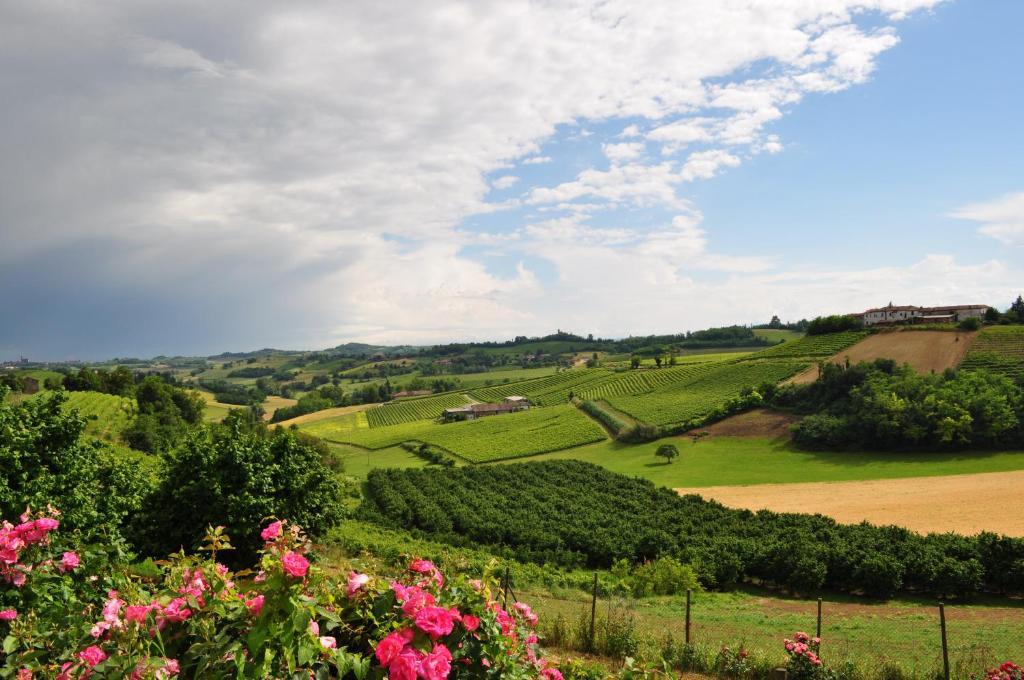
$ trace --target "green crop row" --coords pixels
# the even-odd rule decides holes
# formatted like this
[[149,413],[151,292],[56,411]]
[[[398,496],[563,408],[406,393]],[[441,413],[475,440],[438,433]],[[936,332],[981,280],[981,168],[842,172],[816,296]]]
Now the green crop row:
[[381,449],[409,441],[425,442],[445,449],[468,461],[476,463],[520,457],[558,450],[603,440],[607,437],[601,427],[572,406],[563,405],[549,408],[537,408],[518,413],[491,416],[477,420],[446,424],[418,421],[388,427],[332,429],[329,420],[313,423],[303,429],[329,440],[356,445],[371,449]]
[[965,369],[984,369],[1020,380],[1024,379],[1024,326],[996,326],[983,329],[975,339],[961,365]]
[[820,357],[833,355],[860,341],[868,335],[868,331],[846,331],[821,335],[807,336],[800,339],[774,346],[768,349],[749,355],[748,359],[755,359],[799,357]]
[[606,399],[612,406],[641,421],[654,425],[663,426],[683,423],[708,415],[739,394],[744,388],[754,388],[764,383],[776,383],[789,377],[806,367],[805,363],[782,361],[767,362],[747,362],[735,364],[719,365],[690,380],[683,380],[641,395],[611,396]]
[[371,409],[366,413],[368,423],[371,428],[383,427],[421,420],[431,420],[440,417],[445,409],[452,408],[465,405],[468,401],[465,395],[460,393],[454,393],[387,403]]
[[545,377],[497,386],[484,388],[471,391],[470,395],[482,401],[497,402],[508,396],[515,395],[525,396],[536,406],[550,406],[568,403],[569,392],[576,393],[615,378],[618,374],[602,369],[572,369]]

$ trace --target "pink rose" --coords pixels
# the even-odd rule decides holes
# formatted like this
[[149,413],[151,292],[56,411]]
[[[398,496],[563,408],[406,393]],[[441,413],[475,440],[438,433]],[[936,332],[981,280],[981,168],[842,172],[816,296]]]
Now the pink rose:
[[180,673],[180,664],[176,659],[164,658],[162,667],[156,671],[156,678],[165,678],[172,675],[176,675]]
[[426,680],[446,680],[450,672],[452,655],[448,648],[439,644],[434,646],[432,652],[422,659],[420,666],[420,674]]
[[388,667],[390,680],[416,680],[420,666],[420,660],[423,654],[411,648],[408,648],[392,661]]
[[145,622],[149,612],[152,608],[151,605],[132,605],[125,608],[125,620],[131,622],[141,624]]
[[410,629],[403,629],[405,630],[390,633],[378,643],[375,651],[375,655],[379,663],[383,666],[389,666],[392,661],[397,658],[406,645],[413,639],[415,633]]
[[187,608],[187,600],[184,598],[176,598],[169,603],[162,613],[165,620],[174,623],[179,623],[188,619],[191,615],[191,610]]
[[16,680],[32,680],[33,676],[33,671],[27,668],[22,668],[17,672]]
[[257,618],[260,614],[263,608],[265,600],[265,596],[261,594],[244,601],[245,605],[248,610],[250,615]]
[[85,664],[91,668],[101,663],[107,658],[107,654],[97,646],[93,645],[78,653],[78,656]]
[[319,638],[321,646],[326,649],[336,649],[337,645],[337,642],[335,638],[330,636],[323,636]]
[[415,614],[414,621],[418,628],[429,635],[434,639],[451,633],[454,625],[454,617],[451,610],[435,606],[429,606],[422,609]]
[[401,609],[405,615],[413,618],[417,612],[426,607],[435,606],[436,600],[432,594],[416,586],[412,586],[404,591],[404,603]]
[[68,551],[63,553],[61,561],[58,568],[62,572],[72,571],[80,566],[80,559],[76,552],[72,551]]
[[40,518],[34,522],[35,529],[45,533],[58,529],[59,523],[56,519],[50,518]]
[[476,631],[480,624],[480,619],[473,615],[469,614],[465,614],[460,618],[465,629],[470,632]]
[[427,573],[432,574],[436,569],[435,565],[430,560],[416,559],[411,562],[409,569],[414,572],[419,573]]
[[347,588],[347,594],[350,599],[369,582],[370,578],[368,575],[351,572],[348,577]]
[[14,609],[5,609],[0,611],[0,621],[11,621],[17,618],[17,611]]
[[557,669],[551,668],[547,668],[541,671],[540,677],[546,680],[563,680],[563,676]]
[[282,535],[282,521],[274,521],[262,530],[261,537],[265,542],[270,542],[275,540]]
[[286,574],[295,578],[304,578],[308,572],[309,564],[308,560],[301,555],[295,552],[289,551],[282,558],[282,565]]

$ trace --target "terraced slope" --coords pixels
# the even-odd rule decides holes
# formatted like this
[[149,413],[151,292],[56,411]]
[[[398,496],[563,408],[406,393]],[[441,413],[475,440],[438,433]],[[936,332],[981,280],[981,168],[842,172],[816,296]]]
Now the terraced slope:
[[618,374],[602,369],[574,369],[561,372],[550,376],[496,386],[477,389],[469,391],[470,396],[485,402],[498,402],[508,396],[515,395],[526,396],[535,406],[549,406],[568,403],[569,392],[576,393],[615,378]]
[[605,431],[597,424],[570,404],[546,408],[538,408],[518,413],[486,417],[478,420],[447,424],[437,424],[431,421],[418,421],[385,427],[360,428],[329,421],[319,421],[301,429],[331,441],[356,445],[371,449],[381,449],[409,441],[426,442],[443,448],[468,461],[478,463],[526,456],[573,447],[606,439]]
[[962,369],[985,369],[1024,382],[1024,326],[993,326],[982,329],[976,337],[961,365]]
[[767,382],[776,383],[793,375],[806,367],[806,363],[797,361],[758,361],[714,366],[688,380],[682,380],[643,394],[622,396],[609,396],[605,400],[614,407],[641,421],[654,425],[663,426],[679,424],[709,415],[730,399],[737,397],[744,388],[755,387]]
[[367,422],[371,428],[383,427],[422,420],[432,420],[440,417],[445,409],[458,407],[469,403],[469,399],[462,393],[453,393],[434,396],[391,402],[370,409],[366,413]]
[[843,332],[812,336],[806,336],[797,340],[781,344],[748,356],[749,360],[766,359],[814,357],[824,357],[833,355],[855,344],[869,335],[868,331],[847,331]]

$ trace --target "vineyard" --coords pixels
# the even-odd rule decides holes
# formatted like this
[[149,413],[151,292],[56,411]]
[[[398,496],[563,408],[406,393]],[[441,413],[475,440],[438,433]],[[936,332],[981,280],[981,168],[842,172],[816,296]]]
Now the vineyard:
[[535,406],[549,406],[567,403],[570,391],[576,393],[607,381],[614,380],[618,374],[602,369],[577,370],[564,371],[550,376],[496,386],[472,390],[469,395],[484,402],[498,402],[508,396],[515,395],[526,396]]
[[357,411],[314,421],[300,426],[302,430],[321,438],[333,441],[344,441],[343,437],[356,430],[366,430],[369,426],[366,411]]
[[[89,391],[67,392],[67,400],[63,408],[67,411],[74,409],[87,420],[85,431],[86,435],[99,438],[111,442],[117,441],[121,433],[132,419],[135,409],[134,399]],[[32,398],[39,398],[47,393],[42,392]]]
[[642,394],[664,386],[689,382],[723,365],[720,361],[661,369],[643,370],[634,370],[624,373],[616,374],[578,391],[576,395],[585,400],[603,399],[607,397]]
[[979,333],[962,363],[960,368],[969,369],[985,369],[1024,382],[1024,326],[996,326],[986,328]]
[[804,363],[777,361],[773,362],[747,362],[732,364],[703,365],[692,367],[694,371],[689,378],[683,378],[643,394],[622,396],[608,395],[604,399],[614,407],[646,423],[661,426],[683,423],[708,415],[730,399],[738,396],[745,387],[756,387],[766,382],[776,383],[789,377],[806,367]]
[[945,534],[919,535],[900,528],[840,524],[822,515],[759,513],[731,509],[695,496],[682,496],[644,480],[623,476],[580,461],[549,461],[507,465],[464,467],[441,471],[380,469],[370,472],[362,516],[391,526],[414,529],[441,541],[460,546],[492,546],[496,552],[525,561],[569,567],[608,567],[622,557],[636,563],[668,555],[695,566],[702,583],[715,589],[750,578],[809,593],[826,589],[888,597],[901,591],[965,597],[982,592],[1021,593],[1024,589],[1024,572],[1011,566],[1024,560],[1024,540],[983,534],[974,538]]
[[464,394],[456,393],[387,403],[371,409],[366,412],[366,416],[369,426],[373,428],[391,426],[421,420],[432,420],[440,417],[445,409],[452,408],[465,405],[469,401]]
[[833,355],[855,344],[869,335],[868,331],[846,331],[822,335],[806,336],[798,340],[787,342],[753,354],[748,358],[755,359],[765,359],[811,357],[824,357]]
[[534,455],[604,440],[606,436],[602,428],[572,406],[563,405],[464,422],[441,425],[426,421],[417,421],[388,427],[358,428],[333,426],[332,421],[320,421],[302,429],[311,433],[334,442],[352,444],[371,449],[381,449],[409,441],[425,442],[447,450],[470,462],[477,463]]

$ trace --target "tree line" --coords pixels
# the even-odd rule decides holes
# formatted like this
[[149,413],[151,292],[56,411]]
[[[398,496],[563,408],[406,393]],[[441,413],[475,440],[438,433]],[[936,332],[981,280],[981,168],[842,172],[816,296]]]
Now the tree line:
[[623,558],[637,564],[667,555],[694,566],[704,586],[725,589],[743,580],[771,584],[809,595],[824,589],[884,597],[903,591],[965,597],[983,592],[1024,593],[1024,540],[990,534],[968,537],[951,534],[919,535],[902,528],[839,524],[827,516],[734,510],[696,496],[682,496],[641,479],[629,478],[580,461],[546,461],[521,464],[422,470],[376,469],[369,474],[367,494],[359,512],[363,518],[459,546],[485,546],[501,555],[523,561],[573,568],[608,568]]

